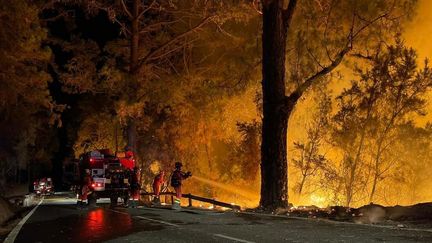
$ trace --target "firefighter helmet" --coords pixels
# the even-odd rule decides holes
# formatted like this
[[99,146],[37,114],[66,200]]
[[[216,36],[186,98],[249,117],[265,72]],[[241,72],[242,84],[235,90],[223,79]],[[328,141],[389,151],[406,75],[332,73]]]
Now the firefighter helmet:
[[175,168],[181,168],[183,166],[181,162],[176,162],[175,164]]

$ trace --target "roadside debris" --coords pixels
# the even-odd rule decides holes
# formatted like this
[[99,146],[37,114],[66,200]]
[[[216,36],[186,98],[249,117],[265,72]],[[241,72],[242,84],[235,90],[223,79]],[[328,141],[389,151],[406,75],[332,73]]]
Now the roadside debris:
[[393,226],[399,228],[409,228],[413,227],[420,228],[432,228],[432,202],[430,203],[423,203],[410,206],[397,206],[387,207],[376,204],[371,204],[356,208],[351,208],[340,206],[330,206],[326,208],[320,208],[314,205],[306,206],[296,206],[290,205],[288,209],[279,208],[272,212],[267,212],[257,209],[246,210],[247,212],[266,213],[270,213],[276,215],[317,219],[325,219],[344,222],[349,222],[363,224],[376,224]]

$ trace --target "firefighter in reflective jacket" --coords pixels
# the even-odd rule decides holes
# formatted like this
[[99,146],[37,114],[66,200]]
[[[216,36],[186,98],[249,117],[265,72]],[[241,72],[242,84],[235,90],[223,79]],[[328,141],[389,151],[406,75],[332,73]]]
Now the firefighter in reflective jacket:
[[90,174],[90,170],[86,169],[85,171],[85,175],[83,179],[81,189],[80,191],[78,204],[79,206],[83,206],[88,197],[89,194],[91,194],[92,176],[91,178]]
[[173,203],[173,208],[178,209],[180,208],[180,203],[182,195],[182,180],[186,179],[191,176],[192,176],[191,172],[186,172],[181,171],[182,166],[182,162],[176,162],[175,165],[175,169],[172,174],[171,179],[171,186],[174,187],[176,193],[176,197]]
[[152,184],[155,197],[154,196],[153,202],[156,204],[160,204],[160,197],[159,197],[161,189],[162,184],[165,182],[165,173],[166,172],[162,171],[160,173],[156,175],[153,181],[153,184]]

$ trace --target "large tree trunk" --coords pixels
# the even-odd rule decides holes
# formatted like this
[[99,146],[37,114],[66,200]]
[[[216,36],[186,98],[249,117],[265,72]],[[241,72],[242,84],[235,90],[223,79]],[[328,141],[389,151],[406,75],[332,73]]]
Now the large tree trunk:
[[288,107],[288,103],[285,93],[285,56],[287,33],[293,10],[296,1],[290,1],[290,5],[287,10],[283,5],[283,1],[274,0],[270,1],[263,1],[263,42],[262,46],[263,50],[263,56],[262,71],[263,79],[262,83],[263,99],[263,116],[262,133],[261,156],[261,190],[260,207],[267,210],[273,210],[279,207],[288,207],[287,151],[287,135],[288,117],[292,110],[292,106]]
[[281,107],[273,107],[269,104],[264,105],[264,113],[262,133],[263,137],[261,148],[261,193],[260,206],[266,209],[272,210],[281,207],[288,207],[288,194],[287,190],[288,186],[287,167],[287,158],[286,154],[287,150],[287,131],[288,113]]
[[[130,51],[130,60],[129,73],[131,74],[130,87],[130,96],[129,98],[131,103],[136,102],[136,97],[135,92],[137,88],[137,77],[139,65],[139,29],[139,10],[140,0],[133,0],[131,12],[132,18],[130,19],[131,23]],[[127,143],[128,149],[132,151],[136,154],[137,150],[137,144],[136,140],[137,136],[136,122],[134,117],[129,117],[127,124]]]

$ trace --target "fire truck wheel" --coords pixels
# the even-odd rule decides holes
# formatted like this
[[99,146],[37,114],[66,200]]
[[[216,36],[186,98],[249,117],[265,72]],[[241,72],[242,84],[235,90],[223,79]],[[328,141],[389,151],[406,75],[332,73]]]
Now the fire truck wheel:
[[128,206],[129,200],[129,196],[125,196],[123,199],[124,201],[124,205],[127,206]]
[[116,196],[111,196],[110,199],[111,205],[115,206],[116,204],[117,206],[118,197]]
[[89,195],[88,198],[88,205],[91,206],[96,206],[97,199],[95,195],[93,194],[95,193],[93,193]]

